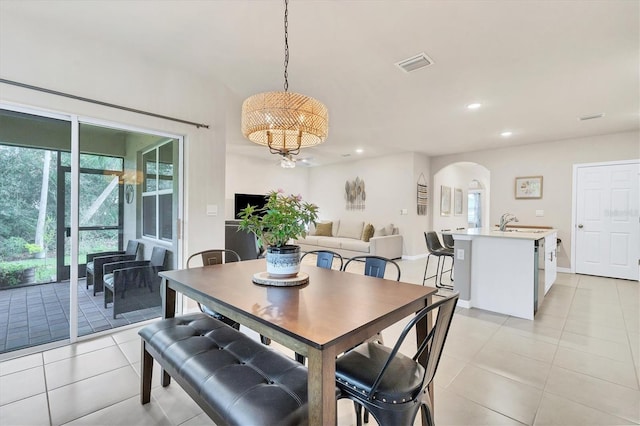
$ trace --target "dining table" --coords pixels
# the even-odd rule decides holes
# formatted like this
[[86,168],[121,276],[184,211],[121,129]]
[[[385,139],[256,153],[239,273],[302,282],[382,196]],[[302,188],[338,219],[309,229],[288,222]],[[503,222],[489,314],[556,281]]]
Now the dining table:
[[[335,374],[335,360],[338,355],[352,348],[431,303],[435,288],[302,264],[299,273],[308,275],[308,282],[302,285],[288,286],[261,285],[253,282],[253,276],[267,270],[264,258],[211,266],[161,272],[163,313],[164,318],[175,317],[177,292],[306,357],[308,361],[309,425],[335,425],[337,417]],[[432,326],[429,315],[417,328],[416,340],[424,338]]]

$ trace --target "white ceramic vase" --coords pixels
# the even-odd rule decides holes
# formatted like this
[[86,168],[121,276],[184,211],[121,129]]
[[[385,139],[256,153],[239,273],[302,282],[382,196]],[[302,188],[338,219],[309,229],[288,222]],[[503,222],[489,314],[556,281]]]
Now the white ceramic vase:
[[279,247],[269,246],[266,253],[267,272],[270,278],[280,279],[296,277],[300,269],[300,247],[296,245],[287,245]]

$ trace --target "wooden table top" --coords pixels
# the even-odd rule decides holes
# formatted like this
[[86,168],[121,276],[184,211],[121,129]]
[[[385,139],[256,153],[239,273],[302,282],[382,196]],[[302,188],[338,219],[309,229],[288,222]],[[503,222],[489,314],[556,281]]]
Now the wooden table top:
[[311,346],[322,350],[325,346],[334,344],[348,335],[358,334],[359,330],[387,322],[392,317],[407,316],[425,306],[425,299],[438,290],[429,287],[369,277],[363,275],[320,268],[309,265],[302,265],[300,270],[309,274],[309,283],[301,286],[289,287],[276,287],[259,285],[252,282],[253,273],[266,271],[265,259],[253,260],[206,267],[160,272],[161,276],[171,281],[172,288],[202,303],[213,302],[302,341]]

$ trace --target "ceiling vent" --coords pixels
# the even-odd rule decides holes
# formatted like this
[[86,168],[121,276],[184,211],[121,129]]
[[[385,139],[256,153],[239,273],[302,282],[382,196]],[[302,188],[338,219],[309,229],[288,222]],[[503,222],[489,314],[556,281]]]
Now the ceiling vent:
[[419,54],[414,56],[396,63],[397,66],[406,72],[411,72],[427,66],[433,64],[433,60],[424,53]]

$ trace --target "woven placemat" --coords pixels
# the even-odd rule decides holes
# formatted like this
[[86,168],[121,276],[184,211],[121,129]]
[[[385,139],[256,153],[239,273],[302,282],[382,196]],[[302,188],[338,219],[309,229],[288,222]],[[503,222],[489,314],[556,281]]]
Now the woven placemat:
[[286,287],[291,286],[296,286],[306,284],[309,282],[309,275],[304,272],[299,272],[296,277],[284,278],[274,278],[270,277],[266,271],[254,273],[252,280],[255,284],[274,286]]

